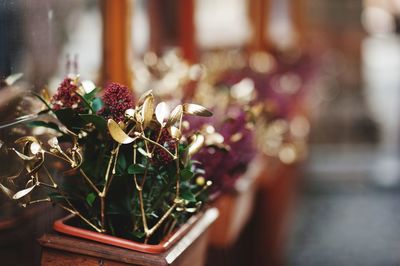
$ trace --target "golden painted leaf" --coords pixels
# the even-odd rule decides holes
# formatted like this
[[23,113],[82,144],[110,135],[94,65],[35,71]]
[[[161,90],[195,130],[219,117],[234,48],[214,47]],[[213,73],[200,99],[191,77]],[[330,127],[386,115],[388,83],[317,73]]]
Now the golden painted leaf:
[[35,185],[30,187],[19,191],[15,194],[14,194],[12,198],[15,200],[17,200],[24,197],[30,193],[36,186]]
[[0,183],[0,190],[4,192],[9,198],[12,198],[14,194],[15,193]]
[[28,161],[32,160],[36,158],[36,156],[28,156],[22,153],[21,153],[15,149],[13,148],[12,150],[23,160]]
[[26,137],[22,137],[16,140],[15,143],[18,144],[29,142],[35,142],[39,143],[38,139],[36,137],[32,136],[24,136]]
[[27,164],[26,166],[27,174],[25,175],[29,176],[33,176],[37,174],[37,173],[41,168],[44,162],[44,157],[42,157],[40,161],[35,162],[35,163],[32,167]]
[[159,122],[161,126],[164,126],[165,122],[166,118],[167,120],[170,114],[170,110],[168,106],[165,102],[160,102],[156,107],[155,112],[156,118],[158,122]]
[[144,101],[144,102],[142,106],[141,115],[142,115],[144,128],[146,128],[152,120],[154,111],[154,98],[152,94],[150,94]]
[[174,126],[172,126],[168,128],[168,130],[170,134],[172,137],[173,138],[177,140],[179,140],[181,138],[182,134],[180,130],[176,127]]
[[114,120],[110,119],[109,119],[107,124],[110,134],[115,141],[121,144],[128,144],[133,142],[136,138],[132,138],[127,135]]
[[194,139],[190,145],[189,144],[188,153],[189,157],[193,156],[196,153],[200,150],[204,143],[205,139],[203,135],[197,134],[198,135],[194,135]]
[[145,99],[151,95],[152,95],[152,90],[147,90],[149,91],[144,92],[140,97],[138,101],[138,105],[140,105],[144,103]]
[[59,143],[57,137],[52,137],[52,138],[48,140],[48,143],[50,147],[55,148],[59,146]]
[[143,119],[142,115],[138,112],[136,111],[134,116],[136,121],[139,123],[143,123]]
[[209,117],[213,115],[211,111],[210,111],[206,108],[200,105],[194,104],[186,103],[184,104],[183,105],[183,111],[185,114],[194,115],[200,116]]
[[180,120],[182,115],[183,115],[183,106],[181,105],[179,105],[175,107],[170,114],[168,121],[166,125],[166,126],[170,126],[173,125]]
[[30,145],[30,150],[32,154],[37,155],[40,151],[41,153],[42,149],[41,145],[37,142],[32,142]]
[[152,158],[152,154],[151,153],[147,153],[143,148],[139,147],[137,150],[144,156],[149,157],[147,158]]
[[131,108],[129,110],[128,108],[125,112],[125,116],[129,118],[133,118],[135,114],[135,110]]

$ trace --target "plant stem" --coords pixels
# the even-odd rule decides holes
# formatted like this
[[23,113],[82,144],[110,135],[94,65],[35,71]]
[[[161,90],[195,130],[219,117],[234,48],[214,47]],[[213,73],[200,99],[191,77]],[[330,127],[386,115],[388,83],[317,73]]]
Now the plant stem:
[[[53,185],[50,185],[42,182],[38,182],[38,186],[42,185],[49,188],[57,190],[63,198],[65,201],[70,207],[67,207],[58,202],[58,204],[60,207],[68,211],[73,214],[77,215],[79,217],[86,223],[93,228],[98,232],[104,232],[102,231],[104,230],[100,229],[83,216],[74,206],[70,201],[63,191],[61,190],[55,182],[53,177],[51,175],[47,168],[44,165],[44,168],[50,179],[53,183]],[[50,197],[45,199],[38,200],[34,201],[32,201],[28,204],[30,204],[47,201],[51,201]]]
[[[142,132],[140,133],[143,135],[144,139],[149,139],[147,138],[146,138],[144,130],[143,125],[144,124],[140,123],[140,127]],[[145,146],[147,154],[150,154],[150,151],[148,145],[146,141],[144,141]]]
[[79,211],[71,209],[61,204],[59,204],[60,207],[69,212],[73,214],[78,216],[80,218],[90,226],[97,231],[97,232],[102,233],[105,231],[101,229],[96,226],[87,219],[82,215],[81,215]]
[[[120,144],[119,143],[115,149],[115,144],[111,152],[110,159],[108,163],[107,169],[105,175],[105,183],[103,187],[103,189],[98,195],[100,199],[101,208],[100,212],[101,218],[101,225],[103,230],[105,230],[105,201],[110,181],[111,180],[112,180],[113,174],[111,171],[111,167],[113,164],[115,158],[119,151]],[[111,179],[110,177],[110,171],[111,173]]]
[[[160,139],[162,134],[162,130],[164,129],[163,126],[161,126],[156,140],[156,143],[158,143]],[[151,153],[153,154],[156,147],[157,146],[153,146],[152,149]]]
[[178,145],[176,142],[175,147],[175,153],[176,159],[175,159],[177,171],[177,176],[176,193],[176,197],[178,200],[180,193],[180,169],[179,162]]
[[37,182],[37,185],[42,185],[48,188],[57,189],[57,186],[48,184],[43,182]]
[[64,157],[58,155],[48,151],[44,151],[45,153],[53,156],[63,160],[69,163],[72,163]]
[[51,202],[51,199],[49,198],[43,198],[45,199],[41,199],[30,201],[29,201],[27,205],[35,204],[36,203],[47,202]]
[[166,234],[167,235],[169,235],[173,230],[177,223],[177,220],[175,219],[173,219],[173,221],[170,226]]
[[116,167],[118,159],[119,152],[121,144],[118,144],[117,148],[116,148],[114,161],[112,173],[110,177],[108,183],[107,181],[106,189],[104,193],[106,195],[108,191],[113,179],[116,172]]
[[79,168],[79,170],[82,175],[86,181],[98,195],[101,193],[100,191],[91,180],[83,170],[82,168]]
[[104,231],[105,231],[105,198],[101,192],[100,196],[101,212],[101,226]]
[[166,148],[160,144],[148,138],[142,134],[141,137],[142,138],[148,141],[153,144],[158,146],[163,149],[174,159],[176,158],[174,154],[173,154]]
[[146,236],[145,242],[146,244],[148,240],[152,235],[162,224],[167,217],[171,214],[175,207],[176,207],[177,203],[174,203],[166,212],[154,226],[147,231]]
[[[138,190],[140,207],[141,212],[142,220],[144,231],[146,235],[146,239],[145,244],[147,241],[147,236],[148,230],[147,221],[144,209],[143,195],[142,190],[143,183],[142,181],[142,186],[139,186],[136,173],[134,175],[134,180],[136,189]],[[134,144],[133,165],[137,163],[137,154],[136,150],[137,148],[136,144]]]
[[149,232],[148,228],[147,221],[144,209],[143,195],[142,190],[141,188],[138,192],[139,196],[140,207],[141,211],[142,220],[145,234],[146,234],[146,237],[148,234],[148,230]]
[[52,183],[54,187],[55,185],[56,189],[58,186],[54,179],[45,165],[43,165],[43,167],[48,177]]

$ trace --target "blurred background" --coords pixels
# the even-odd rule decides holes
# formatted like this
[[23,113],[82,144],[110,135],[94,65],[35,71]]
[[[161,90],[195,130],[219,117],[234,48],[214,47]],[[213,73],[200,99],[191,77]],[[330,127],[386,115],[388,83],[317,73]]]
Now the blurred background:
[[[39,104],[30,97],[30,91],[40,92],[45,86],[52,93],[67,73],[73,72],[103,84],[111,80],[127,84],[139,93],[149,86],[171,91],[176,85],[176,76],[166,76],[156,85],[143,64],[151,65],[157,56],[177,54],[189,62],[204,64],[218,69],[221,60],[229,60],[231,67],[241,69],[243,58],[248,56],[253,70],[267,76],[271,62],[270,57],[278,55],[286,62],[303,62],[298,58],[307,58],[306,63],[298,63],[299,70],[307,68],[307,62],[312,62],[312,81],[309,85],[307,104],[311,129],[308,141],[308,156],[298,169],[292,199],[283,220],[279,220],[279,239],[271,246],[261,246],[265,253],[274,253],[279,257],[255,265],[400,265],[400,165],[399,161],[400,141],[400,0],[175,0],[67,1],[45,0],[0,0],[0,79],[19,72],[24,74],[16,86],[0,86],[0,120],[2,124],[37,110]],[[40,258],[40,249],[35,239],[48,230],[58,213],[45,206],[22,210],[17,208],[4,197],[0,195],[0,253],[2,258],[9,258],[10,265],[37,265]],[[28,130],[13,126],[0,129],[0,137],[2,146]],[[1,176],[14,171],[3,154],[0,166]],[[296,76],[284,80],[291,86],[296,86]],[[226,53],[228,57],[218,57],[216,53]]]

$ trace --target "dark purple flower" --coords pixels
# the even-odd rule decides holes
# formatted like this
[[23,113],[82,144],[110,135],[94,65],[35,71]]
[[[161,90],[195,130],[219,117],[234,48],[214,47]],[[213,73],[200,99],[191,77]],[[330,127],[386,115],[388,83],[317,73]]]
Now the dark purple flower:
[[[157,142],[158,135],[158,132],[157,134],[153,134],[152,139],[164,147],[173,154],[174,154],[176,141],[172,138],[167,129],[162,129],[162,130],[161,134]],[[165,165],[169,163],[173,160],[172,156],[165,150],[162,147],[150,145],[150,149],[154,148],[153,159],[152,157],[152,162],[157,165]]]
[[52,97],[51,102],[52,105],[54,110],[58,110],[64,108],[71,108],[75,109],[78,108],[81,102],[81,98],[77,95],[78,86],[75,84],[71,78],[65,78],[59,86],[55,95]]
[[98,114],[103,116],[108,119],[111,118],[118,122],[124,120],[124,115],[126,110],[134,107],[133,95],[129,89],[125,86],[121,85],[117,83],[109,83],[105,89],[102,98],[104,104],[103,108],[98,111]]

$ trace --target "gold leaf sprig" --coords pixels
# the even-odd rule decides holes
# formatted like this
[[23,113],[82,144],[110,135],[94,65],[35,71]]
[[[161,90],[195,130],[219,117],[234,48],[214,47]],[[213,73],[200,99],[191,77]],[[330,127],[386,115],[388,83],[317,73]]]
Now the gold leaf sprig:
[[[141,212],[143,228],[145,235],[145,243],[172,213],[178,207],[180,211],[185,210],[190,212],[195,210],[192,208],[186,208],[185,202],[180,195],[180,166],[178,145],[182,137],[182,123],[183,115],[212,116],[211,112],[201,105],[184,103],[178,105],[170,111],[169,107],[165,102],[161,102],[154,107],[154,96],[150,90],[140,97],[138,104],[134,109],[130,109],[125,112],[127,120],[127,126],[122,127],[112,119],[108,119],[108,129],[113,140],[119,145],[132,145],[134,153],[133,165],[137,165],[137,153],[138,151],[150,158],[154,158],[155,147],[162,149],[176,162],[176,190],[175,197],[170,206],[153,226],[149,227],[147,221],[147,217],[144,209],[143,190],[149,167],[149,163],[146,164],[141,183],[137,180],[137,175],[133,174],[134,181],[136,190],[139,196],[139,201]],[[200,132],[192,137],[187,150],[187,154],[184,155],[185,161],[199,150],[205,142],[205,138]],[[165,127],[174,141],[174,154],[162,144],[159,142],[161,134]],[[144,130],[152,124],[158,126],[158,138],[154,140],[147,136]],[[146,152],[137,146],[140,141],[145,144]],[[119,158],[111,156],[110,162]],[[149,149],[149,144],[153,145],[153,149]],[[104,209],[100,210],[103,214]]]

